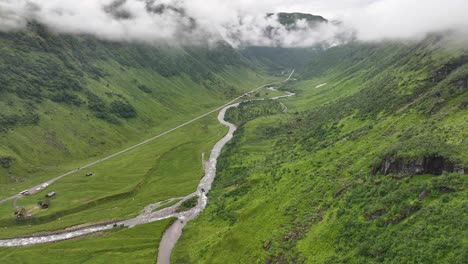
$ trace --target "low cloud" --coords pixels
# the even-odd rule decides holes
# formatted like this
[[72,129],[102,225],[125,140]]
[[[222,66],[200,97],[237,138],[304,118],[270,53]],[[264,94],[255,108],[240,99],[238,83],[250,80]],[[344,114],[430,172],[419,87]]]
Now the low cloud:
[[[339,44],[353,36],[364,41],[376,41],[388,39],[419,39],[430,33],[450,30],[464,36],[468,35],[468,17],[465,13],[468,8],[468,1],[464,0],[278,0],[261,0],[257,1],[245,0],[232,1],[228,0],[79,0],[0,0],[0,31],[18,30],[25,27],[28,21],[37,21],[58,32],[68,33],[91,34],[106,39],[121,41],[174,41],[185,44],[211,43],[223,39],[236,46],[254,45],[259,46],[303,47],[318,44],[331,46]],[[294,31],[280,24],[275,16],[265,16],[269,13],[282,11],[289,12],[297,11],[319,15],[342,22],[338,23],[330,22],[311,27],[304,21],[298,21]]]
[[356,29],[358,39],[366,41],[370,40],[372,41],[386,39],[402,40],[413,39],[420,39],[431,33],[446,31],[452,31],[464,35],[468,33],[468,17],[466,13],[468,9],[468,1],[463,0],[383,0],[373,2],[359,9],[359,13],[353,12],[346,12],[342,14],[342,19],[350,26]]

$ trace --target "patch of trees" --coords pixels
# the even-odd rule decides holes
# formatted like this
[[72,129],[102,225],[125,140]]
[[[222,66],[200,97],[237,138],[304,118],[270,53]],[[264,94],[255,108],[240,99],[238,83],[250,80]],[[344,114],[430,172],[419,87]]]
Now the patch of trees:
[[82,101],[77,95],[67,91],[63,91],[53,95],[51,98],[51,100],[55,102],[60,103],[77,106],[79,107],[83,103]]
[[116,118],[118,117],[126,119],[132,118],[137,116],[137,113],[135,109],[128,101],[121,99],[113,101],[109,105],[102,99],[96,95],[88,91],[86,94],[88,101],[88,108],[93,112],[94,112],[96,117],[107,121],[114,124],[118,124],[121,122]]
[[183,202],[177,209],[178,212],[180,212],[188,210],[196,206],[198,202],[199,197],[197,196],[195,196]]
[[153,92],[152,91],[148,86],[144,85],[139,85],[137,86],[138,88],[139,89],[145,93],[149,94]]
[[4,168],[6,169],[11,167],[13,162],[14,162],[14,158],[13,158],[9,156],[6,157],[0,156],[0,167]]
[[238,124],[242,124],[249,121],[262,116],[266,116],[281,113],[283,109],[279,102],[272,100],[260,100],[258,101],[253,101],[242,103],[236,108],[229,109],[226,115],[226,119],[230,122]]
[[39,115],[36,113],[33,112],[22,115],[14,114],[7,115],[9,114],[0,114],[0,132],[3,132],[7,130],[15,127],[18,126],[37,125],[39,122]]
[[125,101],[121,101],[119,100],[117,101],[113,101],[110,105],[110,109],[112,113],[122,118],[129,119],[137,116],[136,110],[135,109],[132,105]]

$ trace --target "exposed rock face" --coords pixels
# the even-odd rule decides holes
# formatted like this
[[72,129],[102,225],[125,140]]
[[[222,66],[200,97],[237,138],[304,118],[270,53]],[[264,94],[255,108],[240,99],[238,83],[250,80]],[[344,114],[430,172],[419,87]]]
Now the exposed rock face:
[[385,214],[387,212],[383,209],[379,209],[381,210],[378,210],[372,213],[368,213],[364,215],[365,220],[368,221],[374,220]]
[[458,68],[467,63],[468,63],[468,56],[463,56],[460,58],[452,61],[444,65],[433,73],[431,77],[431,82],[435,83],[439,82],[446,78],[449,74]]
[[457,172],[461,174],[465,174],[465,169],[461,168],[457,166],[452,162],[448,160],[443,157],[425,157],[412,160],[403,159],[401,158],[389,157],[384,159],[381,163],[373,168],[372,173],[375,174],[380,173],[384,175],[393,174],[402,175],[406,175],[429,174],[440,175],[444,172]]

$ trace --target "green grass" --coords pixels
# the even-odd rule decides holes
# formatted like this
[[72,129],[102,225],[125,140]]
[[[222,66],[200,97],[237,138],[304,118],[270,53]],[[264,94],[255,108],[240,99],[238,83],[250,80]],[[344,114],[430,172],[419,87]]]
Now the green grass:
[[[9,196],[37,183],[97,159],[111,154],[176,126],[217,107],[248,90],[274,79],[253,68],[232,48],[222,45],[210,49],[156,45],[108,43],[91,37],[56,34],[35,23],[30,23],[27,29],[18,32],[0,33],[1,64],[0,83],[0,134],[0,157],[12,161],[6,167],[0,167],[0,192],[2,197]],[[129,106],[116,112],[112,105]]]
[[[62,228],[72,225],[97,221],[126,218],[135,215],[148,204],[174,197],[184,196],[194,191],[203,173],[201,163],[201,152],[208,153],[214,144],[223,136],[226,131],[216,120],[214,114],[199,121],[136,149],[90,168],[94,175],[90,177],[85,176],[85,171],[74,174],[59,181],[49,187],[43,192],[18,200],[18,205],[35,212],[33,219],[24,223],[17,223],[13,218],[11,203],[1,205],[2,224],[10,228],[1,230],[2,237],[11,236],[39,231]],[[34,210],[38,200],[50,191],[55,191],[58,195],[51,200],[51,205],[48,210]]]
[[[15,160],[12,167],[8,169],[0,169],[1,178],[0,189],[3,197],[16,193],[45,179],[51,178],[64,172],[118,151],[123,148],[134,144],[172,128],[213,109],[225,103],[228,99],[216,98],[215,94],[206,94],[201,87],[186,79],[176,79],[163,81],[161,77],[155,78],[153,73],[153,79],[148,80],[148,83],[157,83],[161,87],[154,93],[161,96],[170,91],[171,99],[160,104],[161,98],[156,98],[140,95],[127,94],[129,98],[134,97],[133,101],[139,115],[138,119],[126,121],[122,125],[116,126],[92,117],[86,109],[67,107],[53,103],[45,103],[41,105],[41,126],[27,127],[21,127],[5,134],[0,142],[1,156],[12,156]],[[111,86],[114,91],[118,90],[120,95],[123,91],[130,93],[132,89],[140,91],[134,86],[130,89],[133,78],[145,79],[148,72],[139,70],[137,76],[129,78],[127,82],[115,80],[121,87]],[[243,88],[238,93],[256,87],[261,82],[247,80],[240,84]],[[102,83],[96,83],[94,89],[102,89],[101,93],[105,93],[107,88]],[[250,74],[239,70],[233,69],[233,74]],[[193,93],[183,94],[184,89]],[[175,93],[176,88],[181,92]]]
[[[373,53],[346,65],[348,57],[322,73],[301,82],[284,86],[298,94],[283,101],[289,108],[288,114],[257,115],[260,103],[233,110],[228,115],[238,117],[242,125],[218,161],[218,174],[209,197],[210,201],[205,211],[196,219],[188,224],[173,254],[173,263],[334,263],[463,263],[468,245],[466,241],[466,174],[448,173],[441,175],[372,175],[371,168],[385,157],[392,156],[412,159],[428,156],[442,156],[466,168],[468,161],[466,154],[467,116],[462,104],[466,99],[466,87],[454,89],[458,79],[466,79],[468,70],[462,64],[438,82],[428,82],[428,76],[460,54],[458,50],[449,52],[450,56],[438,56],[449,51],[428,49],[422,43],[419,47],[382,45],[379,49],[372,48]],[[354,56],[369,52],[368,47],[354,47]],[[340,49],[347,50],[349,46],[328,51],[330,57]],[[418,197],[425,191],[430,194],[420,202]],[[318,84],[326,82],[326,86],[315,88]],[[380,64],[373,60],[379,58]]]
[[20,248],[4,248],[0,249],[1,254],[0,258],[0,262],[7,264],[12,263],[133,263],[154,263],[157,255],[159,243],[163,233],[168,226],[172,221],[172,219],[168,219],[157,222],[139,226],[129,229],[122,229],[98,233],[66,241]]
[[[213,145],[224,134],[226,129],[218,124],[215,113],[207,117],[145,145],[88,169],[74,174],[62,179],[38,194],[23,198],[18,200],[17,206],[24,207],[35,215],[32,219],[21,221],[14,220],[12,201],[0,205],[0,222],[7,228],[0,230],[1,237],[11,237],[50,230],[55,230],[74,225],[133,217],[146,205],[169,198],[187,195],[194,191],[203,172],[201,166],[201,152],[208,153]],[[50,200],[50,208],[44,210],[37,208],[38,201],[44,200],[44,194],[54,190],[58,196]],[[84,177],[87,171],[92,171],[94,175],[90,177]],[[69,169],[75,168],[80,165],[74,164]]]
[[177,209],[178,212],[182,212],[190,209],[196,206],[198,202],[198,196],[195,196],[183,202]]

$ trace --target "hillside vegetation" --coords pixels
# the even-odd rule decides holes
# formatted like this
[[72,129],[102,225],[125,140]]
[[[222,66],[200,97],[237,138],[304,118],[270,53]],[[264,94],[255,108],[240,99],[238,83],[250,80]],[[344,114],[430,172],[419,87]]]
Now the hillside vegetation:
[[[464,263],[468,257],[466,173],[468,169],[468,51],[465,46],[449,43],[436,34],[418,42],[351,43],[327,49],[309,48],[294,49],[250,47],[238,52],[222,41],[210,47],[186,47],[171,43],[144,44],[105,41],[84,35],[56,34],[36,23],[29,23],[26,30],[0,34],[0,199],[71,170],[104,157],[189,121],[262,84],[277,80],[291,69],[298,69],[291,80],[272,89],[261,89],[250,95],[249,101],[226,112],[226,119],[239,127],[217,162],[217,173],[207,207],[197,218],[187,224],[171,258],[172,263]],[[52,232],[79,225],[83,226],[135,217],[146,205],[195,192],[203,172],[202,153],[207,154],[228,129],[216,120],[217,113],[212,113],[163,137],[87,169],[70,175],[36,194],[0,204],[0,239]],[[139,263],[154,262],[162,233],[172,219],[127,229],[120,228],[62,242],[1,250],[1,263],[99,263],[106,262]],[[293,31],[296,19],[306,19],[313,26],[325,19],[304,14],[280,14],[280,21]],[[295,92],[295,96],[277,101],[254,99],[278,97],[282,91]],[[192,207],[196,198],[184,202],[179,211]],[[50,191],[57,193],[52,199],[44,196]],[[15,215],[18,210],[27,214]]]
[[173,254],[172,263],[464,263],[467,258],[467,209],[466,174],[468,166],[468,113],[468,50],[442,42],[436,37],[430,37],[419,43],[388,43],[372,44],[354,43],[330,49],[313,57],[313,62],[301,72],[301,81],[291,82],[281,88],[298,94],[282,102],[289,107],[288,113],[261,112],[262,106],[252,103],[228,113],[232,120],[241,125],[233,140],[224,151],[218,163],[218,173],[207,209],[195,220],[188,224]]
[[160,43],[156,45],[101,41],[89,36],[79,36],[53,33],[37,23],[30,23],[27,30],[13,33],[0,33],[0,137],[0,189],[3,196],[10,195],[41,180],[50,178],[69,169],[78,167],[87,161],[96,159],[143,140],[187,121],[220,105],[243,92],[265,81],[265,76],[256,72],[241,55],[225,43],[219,43],[211,48],[195,47],[180,47],[171,43]]

